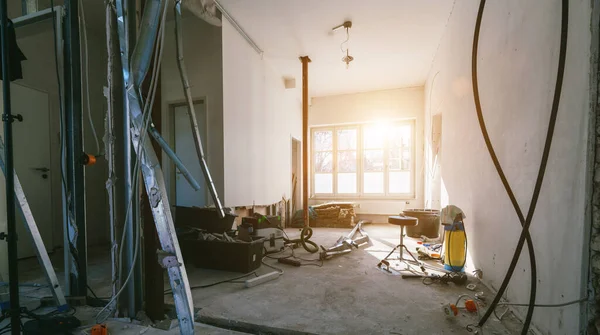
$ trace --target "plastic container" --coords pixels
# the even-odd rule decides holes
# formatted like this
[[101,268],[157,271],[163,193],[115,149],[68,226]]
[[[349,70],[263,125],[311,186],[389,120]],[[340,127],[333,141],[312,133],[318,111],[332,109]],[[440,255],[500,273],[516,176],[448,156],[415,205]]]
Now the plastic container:
[[191,207],[175,206],[175,227],[192,227],[199,228],[211,233],[217,233],[221,234],[228,231],[232,230],[232,229],[236,215],[229,213],[226,209],[224,218],[219,218],[218,214],[215,208],[203,208]]
[[464,272],[464,267],[466,259],[466,235],[463,223],[459,222],[448,225],[444,225],[445,238],[444,243],[444,268],[449,271],[458,272]]
[[413,217],[418,219],[418,224],[415,226],[406,226],[406,234],[410,237],[420,238],[423,235],[429,238],[438,238],[439,234],[440,220],[440,211],[431,209],[409,209],[402,212],[407,216]]
[[211,241],[197,240],[188,235],[186,236],[180,236],[180,245],[184,261],[189,264],[193,264],[195,267],[209,269],[234,272],[247,273],[255,270],[261,266],[261,262],[264,255],[264,238],[252,238],[252,242],[231,242],[215,240]]

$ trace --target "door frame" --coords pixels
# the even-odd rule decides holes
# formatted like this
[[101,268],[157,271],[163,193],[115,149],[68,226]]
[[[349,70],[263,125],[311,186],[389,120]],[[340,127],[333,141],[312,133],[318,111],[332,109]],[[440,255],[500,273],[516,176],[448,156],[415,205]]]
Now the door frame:
[[[183,99],[178,100],[167,102],[167,110],[168,114],[167,118],[168,122],[167,126],[169,135],[167,140],[176,154],[175,130],[175,121],[174,116],[175,108],[185,106],[187,106],[187,100]],[[208,151],[210,141],[208,121],[208,113],[209,111],[206,97],[196,97],[192,99],[194,105],[200,103],[204,105],[205,116],[204,114],[205,122],[205,129],[203,129],[206,135],[206,140],[203,144],[206,149],[205,152],[205,158],[208,165],[210,165]],[[169,188],[168,193],[171,200],[172,206],[176,206],[177,202],[176,195],[176,169],[175,165],[169,158],[169,172],[167,177],[169,180]],[[208,191],[208,187],[205,187],[205,192],[208,200],[210,199],[210,195]],[[196,180],[200,184],[205,183],[205,180]]]
[[[302,170],[302,140],[290,135],[290,197],[292,205],[289,211],[293,210],[293,205],[296,204],[296,210],[302,208]],[[294,153],[294,142],[298,142],[298,150],[296,154],[297,164],[297,171],[298,175],[296,176],[297,180],[297,189],[296,191],[299,195],[297,200],[296,198],[296,203],[294,203],[294,197],[295,197],[293,185]],[[291,215],[293,218],[294,213],[292,211]]]

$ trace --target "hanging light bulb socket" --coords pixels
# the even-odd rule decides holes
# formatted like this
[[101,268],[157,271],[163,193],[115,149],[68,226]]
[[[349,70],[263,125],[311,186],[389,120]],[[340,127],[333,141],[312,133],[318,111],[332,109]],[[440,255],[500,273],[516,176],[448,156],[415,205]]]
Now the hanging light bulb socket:
[[350,61],[351,63],[354,59],[354,57],[350,55],[349,56],[349,51],[347,48],[346,52],[346,56],[343,57],[342,60],[346,65],[346,69],[350,68],[349,67]]
[[347,46],[344,50],[344,45],[347,45],[350,38],[349,31],[349,30],[352,26],[352,22],[350,21],[345,21],[344,23],[333,28],[332,29],[333,33],[339,30],[344,29],[346,30],[346,39],[345,41],[341,43],[340,48],[343,54],[345,53],[345,55],[341,58],[342,62],[346,64],[346,69],[350,68],[349,67],[350,62],[354,61],[354,57],[349,54],[349,49]]

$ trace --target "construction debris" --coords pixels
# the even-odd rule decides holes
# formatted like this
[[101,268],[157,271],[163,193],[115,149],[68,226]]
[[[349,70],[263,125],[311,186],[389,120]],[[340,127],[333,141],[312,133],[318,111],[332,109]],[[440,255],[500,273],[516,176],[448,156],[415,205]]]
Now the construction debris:
[[[328,259],[336,255],[345,254],[351,252],[353,247],[357,248],[368,244],[370,240],[368,235],[362,228],[362,226],[365,221],[359,221],[349,234],[346,236],[341,236],[337,241],[333,247],[327,248],[321,247],[322,250],[319,257],[323,260]],[[357,233],[361,236],[355,237]]]
[[343,228],[352,227],[356,216],[354,209],[356,205],[354,203],[342,202],[331,202],[313,206],[312,207],[317,217],[313,221],[312,217],[310,223],[312,227],[320,227]]

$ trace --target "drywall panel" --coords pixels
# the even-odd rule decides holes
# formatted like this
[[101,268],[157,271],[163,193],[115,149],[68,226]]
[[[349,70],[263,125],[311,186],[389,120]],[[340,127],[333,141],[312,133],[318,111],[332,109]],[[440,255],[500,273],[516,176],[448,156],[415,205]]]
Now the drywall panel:
[[[380,121],[406,119],[415,120],[415,186],[415,199],[393,200],[380,199],[376,200],[358,199],[347,199],[343,201],[355,201],[359,206],[355,211],[362,214],[377,214],[390,215],[397,214],[406,208],[420,208],[424,207],[423,188],[424,173],[423,164],[423,132],[424,110],[424,87],[415,87],[368,92],[353,94],[318,97],[313,97],[309,112],[309,127],[355,123],[375,122]],[[310,199],[309,204],[317,204],[326,200],[320,199]]]
[[[557,70],[560,29],[561,1],[527,2],[511,0],[488,2],[483,18],[478,59],[479,83],[484,117],[497,154],[522,210],[528,210],[539,165],[547,129]],[[442,135],[442,181],[446,191],[447,201],[462,208],[467,215],[466,226],[469,242],[469,250],[475,266],[483,270],[485,283],[497,289],[505,274],[520,233],[520,224],[489,157],[479,127],[473,100],[471,81],[471,54],[473,33],[478,3],[457,1],[428,78],[425,93],[428,117],[439,113],[443,114]],[[531,227],[531,233],[536,252],[538,277],[537,303],[557,303],[579,299],[584,293],[581,277],[588,269],[583,262],[581,246],[584,242],[586,148],[588,135],[590,47],[590,1],[570,1],[567,62],[559,112],[549,161],[543,186]],[[583,304],[535,311],[533,323],[544,334],[579,334],[580,313],[584,312]],[[506,294],[507,299],[516,303],[525,303],[529,295],[530,272],[528,256],[525,248]],[[524,316],[523,308],[517,310]]]
[[225,204],[229,206],[266,205],[291,197],[291,137],[301,138],[301,105],[299,88],[286,89],[283,77],[273,71],[268,60],[258,55],[228,22],[223,21],[223,85],[225,173]]
[[[210,25],[195,16],[189,15],[183,19],[183,42],[184,56],[191,88],[193,100],[202,99],[206,102],[206,111],[208,128],[206,157],[213,181],[222,202],[224,197],[223,152],[223,93],[221,28]],[[166,26],[166,33],[161,75],[162,79],[161,87],[162,91],[162,135],[174,148],[174,140],[171,114],[174,110],[168,106],[184,103],[185,98],[177,64],[174,28],[174,21],[169,21]],[[163,164],[163,171],[166,176],[172,176],[172,164]],[[167,189],[171,189],[171,178],[166,178]],[[189,137],[193,136],[189,128]],[[197,181],[205,184],[203,179]],[[163,155],[165,162],[169,160]],[[175,203],[173,198],[170,203]]]

